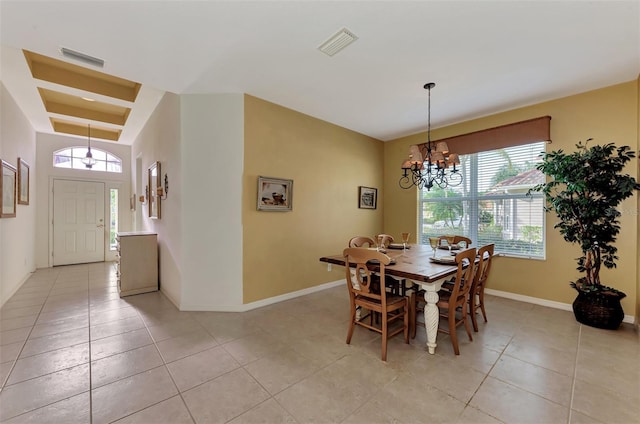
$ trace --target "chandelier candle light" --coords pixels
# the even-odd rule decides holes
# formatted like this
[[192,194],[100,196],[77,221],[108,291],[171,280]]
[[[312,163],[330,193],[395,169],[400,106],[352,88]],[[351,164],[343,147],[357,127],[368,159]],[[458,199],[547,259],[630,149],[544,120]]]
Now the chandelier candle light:
[[90,139],[90,123],[88,126],[88,150],[85,157],[81,160],[83,164],[85,164],[86,168],[91,169],[93,165],[95,165],[96,161],[93,157],[91,152]]
[[409,159],[404,161],[402,165],[403,174],[399,181],[400,188],[407,189],[416,186],[420,189],[426,188],[428,191],[435,185],[441,188],[459,185],[462,181],[462,175],[456,165],[460,164],[459,154],[450,152],[446,142],[437,142],[433,147],[431,140],[430,105],[431,89],[435,87],[435,83],[431,82],[424,85],[424,87],[428,92],[428,116],[427,143],[419,145],[411,145],[409,151]]

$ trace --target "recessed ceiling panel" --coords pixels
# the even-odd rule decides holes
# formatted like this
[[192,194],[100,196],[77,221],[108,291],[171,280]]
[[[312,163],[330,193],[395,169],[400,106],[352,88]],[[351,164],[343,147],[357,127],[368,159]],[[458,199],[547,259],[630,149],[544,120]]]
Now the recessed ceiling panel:
[[23,50],[26,59],[34,78],[94,93],[127,101],[134,102],[140,89],[141,84],[82,67],[25,50]]
[[124,126],[131,109],[116,105],[95,101],[91,101],[84,98],[42,88],[38,88],[41,97],[47,112],[103,122]]
[[[87,137],[88,135],[88,125],[75,122],[66,121],[55,118],[50,118],[53,127],[55,132],[75,135]],[[118,141],[121,133],[121,129],[115,129],[103,127],[97,127],[93,125],[91,127],[91,138],[113,141]]]

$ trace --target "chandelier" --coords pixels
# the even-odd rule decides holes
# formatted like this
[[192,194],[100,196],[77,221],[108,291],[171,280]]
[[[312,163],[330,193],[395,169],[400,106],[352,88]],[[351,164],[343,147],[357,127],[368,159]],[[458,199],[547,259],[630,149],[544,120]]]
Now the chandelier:
[[91,152],[90,139],[90,123],[88,126],[88,150],[85,157],[80,161],[85,165],[86,168],[91,169],[94,164],[95,166],[96,162],[96,161],[93,157]]
[[402,165],[403,174],[398,183],[402,189],[408,189],[416,185],[419,189],[425,188],[429,191],[435,185],[441,188],[459,185],[462,181],[462,175],[456,165],[460,164],[459,154],[450,152],[446,142],[438,142],[433,146],[431,140],[430,105],[431,89],[435,87],[435,83],[431,82],[424,85],[424,87],[428,92],[428,115],[427,142],[420,145],[411,145],[409,151],[409,159],[404,161]]

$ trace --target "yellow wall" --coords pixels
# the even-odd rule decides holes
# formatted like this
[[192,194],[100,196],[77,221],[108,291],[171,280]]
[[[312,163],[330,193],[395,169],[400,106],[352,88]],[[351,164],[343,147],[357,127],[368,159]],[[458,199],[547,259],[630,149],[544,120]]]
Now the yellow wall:
[[[317,261],[322,255],[341,253],[352,235],[372,235],[381,231],[383,223],[382,204],[382,186],[383,142],[257,98],[245,94],[245,142],[243,189],[243,302],[247,303],[303,289],[344,278],[344,269],[337,267],[327,273],[327,266]],[[258,176],[293,179],[293,212],[268,212],[256,210]],[[372,210],[358,208],[358,185],[379,188],[378,209]]]
[[[640,325],[640,260],[638,260],[636,271],[636,318],[635,322],[636,326]],[[636,196],[637,202],[636,213],[638,225],[637,227],[636,244],[636,256],[640,256],[640,195]],[[638,121],[637,130],[637,145],[640,149],[640,74],[637,81],[637,97],[638,101],[637,106]],[[637,175],[640,176],[640,155],[637,161]],[[638,152],[639,156],[640,152]]]
[[[638,80],[502,113],[433,130],[432,139],[438,139],[546,115],[551,115],[551,137],[553,142],[547,149],[573,151],[578,141],[593,138],[592,143],[614,142],[619,145],[630,145],[633,150],[638,151],[639,145],[638,133],[639,105]],[[552,214],[547,214],[546,234],[547,250],[547,259],[542,261],[500,257],[496,258],[488,288],[570,304],[575,297],[575,291],[567,284],[579,276],[574,258],[580,256],[578,247],[568,244],[553,227],[556,217]],[[392,234],[400,232],[410,223],[416,228],[417,214],[417,194],[415,189],[403,190],[398,187],[398,180],[401,173],[400,164],[407,154],[409,145],[426,141],[426,135],[422,133],[385,143],[385,204],[384,229]],[[604,269],[601,275],[604,283],[616,287],[628,295],[622,302],[626,314],[635,315],[638,293],[638,208],[638,193],[620,205],[622,230],[618,239],[619,259],[617,268],[612,270]],[[631,163],[626,171],[638,179],[637,163]]]

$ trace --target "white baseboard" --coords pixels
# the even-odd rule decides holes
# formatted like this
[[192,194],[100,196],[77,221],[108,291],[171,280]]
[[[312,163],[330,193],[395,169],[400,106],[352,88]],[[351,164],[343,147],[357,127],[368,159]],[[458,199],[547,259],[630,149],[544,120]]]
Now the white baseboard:
[[[572,305],[570,304],[543,299],[502,291],[486,288],[484,293],[491,295],[534,304],[547,307],[569,311],[573,311]],[[632,315],[625,315],[623,322],[634,324],[636,318]]]
[[34,269],[33,271],[29,271],[22,279],[14,288],[2,301],[0,305],[1,308],[7,301],[13,297],[17,292],[26,282],[29,278],[35,271]]
[[295,298],[313,293],[334,287],[347,284],[345,279],[335,281],[285,294],[245,304],[237,305],[185,305],[179,310],[186,311],[208,311],[231,312],[244,312],[266,306]]

